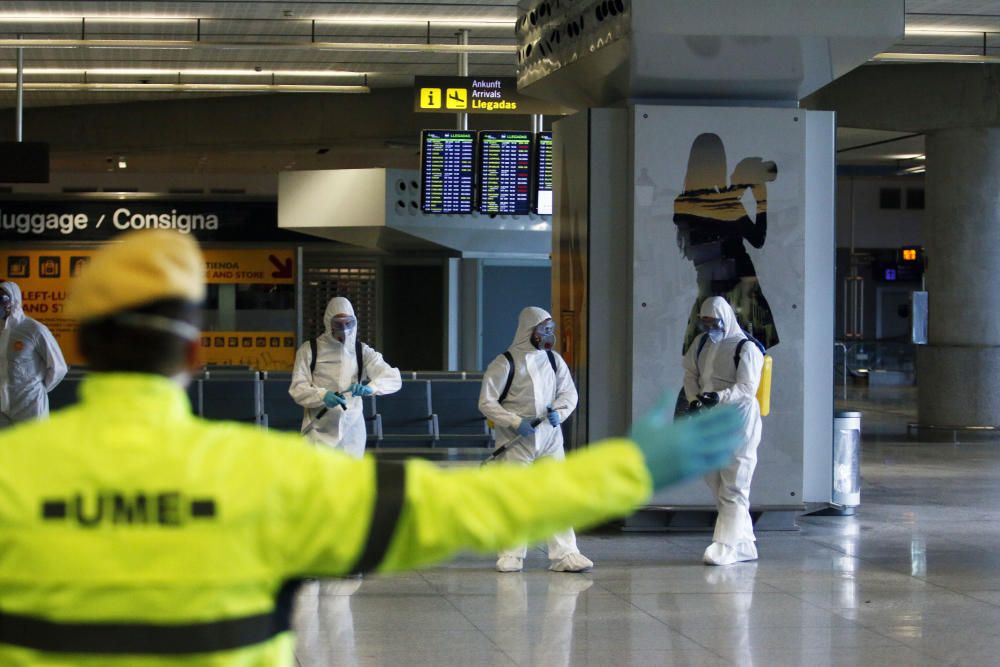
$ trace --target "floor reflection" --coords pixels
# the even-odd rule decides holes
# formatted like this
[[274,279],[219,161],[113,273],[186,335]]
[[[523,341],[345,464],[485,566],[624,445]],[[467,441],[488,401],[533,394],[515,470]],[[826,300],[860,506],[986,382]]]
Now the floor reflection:
[[359,663],[355,644],[354,623],[351,607],[351,596],[356,593],[363,583],[362,579],[332,579],[306,582],[300,589],[293,618],[293,626],[297,632],[296,657],[299,665],[306,667],[357,667]]
[[712,587],[717,586],[726,590],[745,590],[747,593],[733,594],[717,594],[712,596],[718,610],[718,617],[731,619],[733,632],[734,652],[739,658],[737,664],[741,667],[754,667],[750,623],[754,586],[757,570],[757,562],[737,565],[718,567],[706,567],[703,571],[704,581]]
[[544,665],[548,667],[568,667],[571,663],[574,618],[579,595],[592,587],[593,581],[586,577],[574,574],[553,574],[548,576],[544,608],[530,608],[527,578],[519,574],[496,575],[496,618],[498,642],[501,646],[514,646],[538,635],[532,629],[541,625],[541,637],[532,643],[527,657],[532,665]]
[[856,517],[804,516],[797,532],[759,532],[760,561],[715,569],[697,563],[706,539],[703,533],[581,535],[581,545],[600,565],[585,576],[545,572],[545,552],[529,553],[528,570],[519,574],[495,574],[491,557],[467,555],[430,570],[393,577],[313,583],[303,589],[296,612],[297,667],[359,666],[530,667],[598,667],[636,665],[700,667],[828,665],[984,666],[1000,664],[1000,581],[1000,449],[995,443],[929,444],[906,439],[906,422],[915,419],[913,390],[854,392],[842,408],[864,409],[863,496]]

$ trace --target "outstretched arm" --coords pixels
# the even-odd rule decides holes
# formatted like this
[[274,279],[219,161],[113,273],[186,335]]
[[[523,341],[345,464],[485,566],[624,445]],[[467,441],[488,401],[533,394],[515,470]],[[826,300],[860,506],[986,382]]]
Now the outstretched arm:
[[352,459],[339,452],[289,443],[280,449],[280,463],[272,466],[280,479],[278,495],[287,501],[266,529],[281,557],[282,576],[336,575],[351,571],[397,571],[429,565],[446,559],[462,550],[489,552],[521,543],[536,542],[569,527],[587,527],[630,513],[656,489],[718,468],[730,458],[741,437],[741,419],[735,410],[722,406],[702,416],[670,423],[669,397],[636,423],[630,438],[611,439],[569,454],[563,462],[547,459],[530,466],[499,464],[479,468],[443,469],[425,461],[411,459],[404,463]]

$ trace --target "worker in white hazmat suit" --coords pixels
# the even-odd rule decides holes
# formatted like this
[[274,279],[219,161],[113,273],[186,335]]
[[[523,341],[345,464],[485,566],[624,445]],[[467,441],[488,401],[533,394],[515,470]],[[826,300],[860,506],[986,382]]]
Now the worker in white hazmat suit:
[[[527,307],[521,311],[515,336],[510,348],[491,362],[484,374],[478,409],[494,424],[497,444],[496,460],[525,464],[547,457],[559,460],[564,458],[563,437],[560,425],[576,408],[578,395],[566,363],[553,349],[555,326],[549,313],[538,307]],[[593,567],[593,563],[578,551],[574,531],[570,529],[554,536],[547,542],[551,571],[580,572]],[[523,546],[499,553],[496,567],[499,572],[516,572],[522,569],[527,547]],[[551,501],[558,504],[558,497]]]
[[387,363],[379,352],[357,340],[357,321],[352,304],[345,297],[335,297],[329,303],[324,316],[325,332],[316,339],[303,344],[296,353],[289,394],[304,409],[303,432],[318,419],[305,435],[313,442],[340,449],[357,458],[362,458],[365,449],[366,433],[362,400],[364,396],[392,394],[401,388],[400,371]]
[[14,282],[0,282],[0,429],[16,423],[47,416],[49,411],[48,393],[58,385],[67,373],[68,368],[58,344],[46,326],[27,316],[23,313],[21,289]]
[[690,411],[709,409],[720,404],[731,405],[738,409],[743,419],[744,439],[729,465],[706,476],[706,481],[716,499],[718,514],[712,543],[703,554],[705,564],[722,565],[754,560],[758,557],[749,506],[749,494],[757,457],[756,453],[761,437],[761,416],[756,396],[763,364],[763,353],[739,326],[733,309],[723,297],[711,297],[701,305],[699,326],[704,333],[694,339],[684,358],[684,388]]

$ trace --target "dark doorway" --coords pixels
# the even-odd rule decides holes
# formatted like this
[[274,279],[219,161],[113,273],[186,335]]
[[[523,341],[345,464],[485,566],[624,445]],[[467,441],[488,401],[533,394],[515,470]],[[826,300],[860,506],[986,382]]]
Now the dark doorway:
[[442,265],[383,265],[383,298],[380,312],[382,323],[382,352],[389,363],[403,370],[445,370],[444,347],[444,278]]

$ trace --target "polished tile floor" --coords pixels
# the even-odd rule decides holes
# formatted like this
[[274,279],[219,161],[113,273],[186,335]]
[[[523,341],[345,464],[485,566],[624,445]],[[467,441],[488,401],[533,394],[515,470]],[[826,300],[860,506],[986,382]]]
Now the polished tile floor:
[[904,424],[915,416],[913,389],[855,390],[843,406],[864,410],[863,504],[856,518],[803,517],[800,533],[759,533],[760,562],[713,569],[698,564],[707,534],[609,534],[581,537],[581,549],[598,564],[586,575],[549,573],[542,551],[530,553],[525,573],[500,575],[492,570],[492,559],[468,557],[432,570],[402,576],[314,584],[302,591],[296,613],[299,666],[335,665],[570,666],[673,665],[707,666],[860,665],[1000,665],[1000,443],[948,444],[907,442]]

